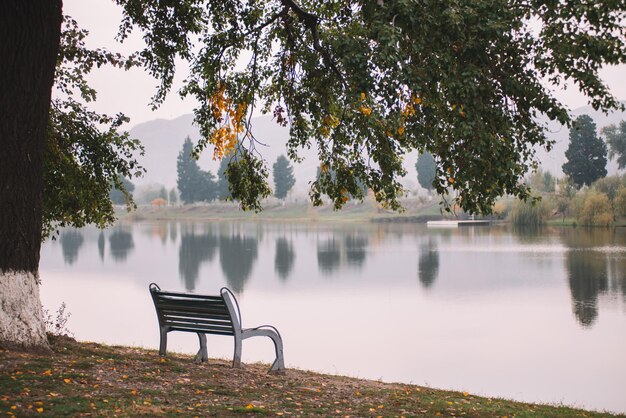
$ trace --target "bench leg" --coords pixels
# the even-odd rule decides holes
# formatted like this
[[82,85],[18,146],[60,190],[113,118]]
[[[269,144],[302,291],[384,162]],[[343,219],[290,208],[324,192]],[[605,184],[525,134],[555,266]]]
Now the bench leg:
[[198,352],[195,357],[194,362],[198,364],[202,362],[204,362],[208,361],[208,357],[206,341],[206,335],[203,333],[197,333],[199,340],[200,348]]
[[160,328],[160,338],[159,355],[161,356],[165,356],[166,354],[167,340],[167,329],[165,328]]
[[283,350],[283,346],[282,339],[279,333],[272,327],[259,327],[261,328],[250,329],[246,329],[242,330],[242,339],[244,339],[256,336],[266,336],[272,339],[275,347],[276,354],[276,358],[271,367],[269,371],[272,372],[279,372],[285,369]]
[[235,334],[234,343],[234,353],[233,364],[233,368],[239,368],[241,365],[242,343],[242,338],[238,338]]

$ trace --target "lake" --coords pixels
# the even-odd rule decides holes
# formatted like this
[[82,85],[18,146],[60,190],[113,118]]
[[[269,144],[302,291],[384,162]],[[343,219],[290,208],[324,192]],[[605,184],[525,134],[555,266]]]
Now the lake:
[[[503,226],[480,226],[438,230],[415,224],[299,224],[236,222],[142,222],[119,224],[102,232],[94,228],[62,230],[59,237],[42,245],[40,269],[43,305],[53,314],[64,301],[71,316],[67,326],[79,340],[158,348],[159,336],[156,315],[147,286],[153,281],[163,289],[215,294],[225,285],[237,294],[245,328],[272,323],[283,335],[286,366],[354,377],[410,383],[525,401],[562,404],[626,413],[626,229],[547,228],[533,231],[516,231]],[[243,342],[243,362],[273,361],[273,345],[268,338],[254,338]],[[197,351],[197,336],[176,331],[168,337],[168,349],[191,354]],[[232,337],[208,336],[209,357],[232,358]]]

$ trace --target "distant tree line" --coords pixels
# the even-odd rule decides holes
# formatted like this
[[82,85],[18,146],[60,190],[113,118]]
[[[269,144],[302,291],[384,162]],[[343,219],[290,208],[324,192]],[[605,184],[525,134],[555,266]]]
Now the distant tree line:
[[537,170],[527,178],[527,184],[543,198],[540,202],[533,204],[529,202],[513,202],[508,209],[500,209],[500,212],[508,212],[509,219],[516,225],[542,225],[551,216],[559,216],[563,222],[568,217],[576,224],[590,226],[608,226],[626,218],[626,175],[607,176],[606,164],[609,158],[615,159],[620,170],[626,168],[626,121],[622,121],[617,125],[611,125],[602,129],[601,133],[604,137],[598,135],[596,125],[589,115],[581,115],[574,122],[569,135],[569,146],[565,153],[566,161],[562,167],[565,177],[559,180],[555,178],[548,172]]
[[[216,176],[210,171],[205,171],[200,168],[193,154],[194,145],[189,137],[187,137],[179,154],[177,162],[177,187],[180,194],[180,200],[185,204],[197,202],[209,202],[217,200],[228,200],[232,198],[228,180],[228,168],[232,161],[228,156],[222,157]],[[295,179],[292,166],[284,155],[280,155],[273,166],[274,174],[275,196],[280,199],[285,199],[295,184]]]

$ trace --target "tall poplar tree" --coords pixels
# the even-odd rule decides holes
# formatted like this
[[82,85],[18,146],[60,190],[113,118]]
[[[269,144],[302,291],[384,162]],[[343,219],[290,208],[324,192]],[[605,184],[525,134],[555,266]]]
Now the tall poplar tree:
[[421,186],[422,187],[430,192],[434,188],[433,183],[436,177],[437,169],[435,161],[432,154],[427,152],[419,155],[415,166],[417,173],[418,181]]
[[613,124],[605,127],[602,129],[602,133],[605,137],[608,145],[610,158],[615,158],[618,164],[619,169],[624,169],[626,166],[626,120],[622,120],[618,125]]
[[283,155],[278,156],[276,161],[273,165],[273,174],[275,190],[274,191],[274,195],[279,199],[285,199],[288,193],[295,184],[295,178],[293,172],[293,168],[286,157]]
[[193,155],[193,144],[190,138],[187,137],[179,154],[177,162],[177,187],[180,192],[180,198],[185,204],[203,201],[210,201],[216,199],[216,185],[214,181],[214,175],[209,171],[202,171]]
[[574,122],[573,126],[570,130],[569,138],[570,143],[565,153],[567,161],[562,167],[564,174],[570,177],[575,185],[579,188],[585,185],[590,186],[594,181],[606,176],[607,172],[606,168],[607,160],[607,147],[603,140],[597,134],[596,125],[591,117],[587,115],[581,115]]

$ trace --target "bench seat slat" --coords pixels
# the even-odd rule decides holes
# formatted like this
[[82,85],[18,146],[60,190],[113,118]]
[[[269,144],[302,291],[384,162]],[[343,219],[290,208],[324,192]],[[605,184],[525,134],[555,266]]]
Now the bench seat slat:
[[160,305],[185,306],[186,307],[204,307],[218,309],[227,309],[223,301],[206,301],[170,299],[157,299],[157,304]]
[[167,303],[168,304],[161,304],[157,305],[159,309],[164,310],[168,310],[180,312],[214,314],[225,315],[229,316],[229,312],[226,308],[222,309],[217,307],[188,306]]
[[162,310],[161,313],[164,317],[171,316],[191,317],[196,318],[221,320],[225,321],[232,322],[230,316],[225,314],[205,313],[201,313],[193,312],[178,310]]
[[192,306],[226,306],[223,300],[208,300],[186,299],[162,298],[157,299],[157,303],[168,303],[184,305],[185,304]]
[[181,326],[189,328],[200,329],[211,329],[228,331],[232,331],[233,329],[232,325],[223,323],[221,324],[206,324],[198,323],[187,321],[175,321],[177,320],[171,321],[165,321],[165,325],[170,326]]
[[158,291],[156,294],[157,298],[167,298],[171,297],[178,298],[191,299],[202,300],[223,301],[222,297],[220,296],[199,295],[183,293],[169,292]]
[[232,321],[228,320],[203,319],[193,317],[171,316],[169,315],[164,317],[165,323],[181,322],[193,324],[210,325],[228,327],[232,328]]
[[230,336],[234,335],[235,332],[224,329],[200,329],[196,327],[188,327],[180,325],[181,326],[171,326],[169,330],[175,331],[198,332],[209,334],[226,335]]

